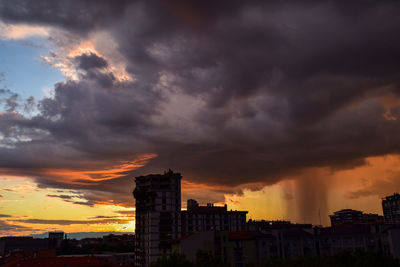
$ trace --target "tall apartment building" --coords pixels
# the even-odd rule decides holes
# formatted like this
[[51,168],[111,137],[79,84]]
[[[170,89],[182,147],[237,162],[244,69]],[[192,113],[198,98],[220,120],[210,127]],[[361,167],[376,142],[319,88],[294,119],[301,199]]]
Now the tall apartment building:
[[182,233],[183,235],[195,232],[208,231],[212,230],[223,231],[238,231],[245,230],[246,226],[246,217],[247,211],[236,211],[228,210],[226,204],[223,206],[215,206],[211,203],[208,203],[207,206],[200,206],[194,199],[189,199],[187,202],[187,210],[182,212]]
[[135,261],[137,266],[149,266],[151,262],[155,261],[161,256],[171,252],[172,241],[181,236],[181,179],[182,177],[180,173],[175,173],[170,170],[162,174],[152,174],[145,176],[135,177],[136,187],[133,192],[136,202],[136,229],[135,227],[136,242],[135,251],[136,257]]
[[394,194],[386,197],[382,199],[382,205],[384,217],[384,223],[387,224],[400,224],[400,196],[399,192]]
[[329,215],[331,223],[332,226],[350,224],[376,224],[383,223],[383,217],[377,214],[374,214],[364,213],[361,211],[349,209],[345,209],[338,211],[334,212],[334,214],[330,215]]

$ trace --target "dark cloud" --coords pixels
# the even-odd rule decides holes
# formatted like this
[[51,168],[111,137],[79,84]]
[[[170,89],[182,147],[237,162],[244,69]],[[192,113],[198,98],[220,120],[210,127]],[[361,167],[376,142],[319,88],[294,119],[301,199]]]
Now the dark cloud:
[[36,105],[35,100],[33,96],[31,96],[27,98],[24,104],[24,105],[23,109],[25,113],[32,113],[30,112],[34,111]]
[[[56,195],[48,194],[45,196],[55,198],[59,198],[66,202],[78,205],[80,205],[92,206],[96,203],[92,200],[85,199],[84,193],[77,196],[75,195]],[[59,187],[62,187],[60,184]],[[76,199],[80,199],[81,200],[76,200]]]
[[63,201],[78,205],[93,206],[95,204],[94,201],[89,200],[83,201],[77,201],[65,200]]
[[15,192],[15,190],[11,189],[4,188],[2,189],[1,190],[9,192]]
[[13,217],[11,215],[1,214],[0,213],[0,218],[8,218]]
[[68,199],[74,198],[72,197],[74,196],[66,195],[56,195],[48,194],[45,196],[55,198]]
[[2,96],[0,99],[0,104],[4,105],[3,106],[2,110],[3,109],[7,112],[15,112],[19,106],[20,105],[19,96],[18,94],[12,92],[11,90],[7,89],[0,89],[0,93]]
[[104,216],[101,215],[97,216],[89,218],[87,219],[111,219],[120,217],[118,216]]
[[30,231],[34,231],[38,229],[32,229],[34,228],[18,225],[10,224],[7,222],[0,220],[0,235],[10,235],[11,232],[19,232]]
[[48,24],[63,27],[77,31],[87,31],[95,27],[109,23],[118,18],[123,12],[125,7],[133,1],[125,0],[108,1],[106,0],[95,0],[81,1],[77,0],[69,1],[43,1],[23,0],[11,1],[5,0],[0,3],[0,17],[7,22],[18,22],[40,24]]
[[91,54],[83,54],[79,56],[75,57],[76,62],[77,61],[79,68],[86,70],[92,69],[93,68],[104,68],[108,66],[108,64],[106,60],[105,59],[100,57],[93,53],[89,53]]
[[[2,1],[0,5],[0,16],[5,22],[32,23],[55,26],[77,35],[106,31],[114,38],[116,51],[122,56],[131,81],[119,81],[112,70],[105,70],[112,62],[100,55],[84,54],[73,59],[76,65],[85,71],[78,80],[56,83],[54,97],[37,101],[39,111],[30,118],[17,112],[10,97],[0,120],[0,130],[3,136],[0,158],[2,170],[34,177],[41,187],[67,188],[80,191],[87,200],[77,204],[111,203],[132,207],[133,176],[170,168],[182,172],[185,178],[193,182],[215,185],[236,186],[255,183],[267,185],[311,167],[350,168],[364,164],[364,157],[400,153],[400,120],[388,120],[383,116],[387,111],[380,98],[389,94],[399,97],[400,17],[400,5],[395,1],[361,1],[343,2],[321,1],[230,1],[229,5],[221,1],[165,1],[161,2],[95,1],[19,1]],[[95,175],[74,180],[44,172],[45,168],[80,171],[103,170],[140,158],[149,152],[157,155],[141,168],[125,170],[104,180]],[[303,196],[303,204],[318,199],[317,196]],[[390,115],[400,118],[399,108],[393,107]],[[233,192],[238,190],[226,188],[222,191]]]

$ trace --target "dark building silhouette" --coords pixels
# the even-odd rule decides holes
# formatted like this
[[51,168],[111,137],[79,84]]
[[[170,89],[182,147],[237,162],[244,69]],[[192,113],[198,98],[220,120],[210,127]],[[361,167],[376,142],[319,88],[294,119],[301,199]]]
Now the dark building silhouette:
[[331,223],[332,226],[350,224],[376,224],[383,223],[383,216],[381,216],[377,214],[370,214],[364,213],[361,211],[349,209],[345,209],[338,211],[334,212],[334,214],[330,215],[329,215]]
[[251,262],[256,265],[263,264],[268,260],[275,257],[284,258],[292,258],[309,256],[314,257],[325,257],[332,256],[344,251],[351,252],[380,252],[398,259],[400,258],[400,229],[397,225],[345,224],[340,226],[328,227],[309,227],[306,224],[304,229],[300,224],[280,224],[282,225],[268,226],[268,230],[256,231],[207,231],[189,234],[175,241],[176,251],[185,254],[189,260],[196,260],[196,252],[199,250],[205,250],[211,253],[222,262],[231,266],[244,266],[245,263]]
[[400,228],[394,225],[374,224],[376,225],[368,224],[362,225],[345,225],[316,229],[315,236],[318,238],[320,254],[319,252],[320,257],[331,256],[343,251],[347,251],[354,252],[358,251],[369,252],[380,252],[398,259],[400,258]]
[[158,258],[171,252],[172,241],[181,236],[181,179],[182,177],[180,173],[175,173],[170,170],[162,174],[152,174],[145,176],[135,177],[136,187],[133,192],[136,202],[136,226],[135,230],[136,242],[135,250],[136,256],[136,264],[140,266],[147,266]]
[[394,194],[386,197],[382,199],[382,205],[384,217],[384,223],[387,224],[400,224],[400,196],[399,192]]
[[278,252],[280,257],[285,258],[294,258],[300,256],[315,256],[318,254],[317,249],[317,244],[313,229],[304,229],[295,227],[297,228],[283,228],[271,230],[271,233],[276,237],[278,246]]
[[275,236],[257,231],[207,231],[199,233],[194,233],[183,237],[175,241],[175,250],[183,254],[190,260],[195,261],[197,252],[200,250],[210,252],[224,264],[218,265],[219,266],[246,266],[247,263],[251,262],[257,265],[264,262],[268,259],[279,256],[278,255],[276,240]]
[[246,230],[251,231],[267,231],[281,229],[311,229],[313,228],[312,224],[303,224],[293,223],[289,221],[279,220],[275,221],[263,220],[254,220],[250,219],[247,223],[246,226]]
[[236,211],[228,210],[226,205],[222,206],[216,206],[210,203],[205,206],[201,206],[193,199],[188,200],[187,210],[181,211],[181,181],[182,177],[180,173],[175,173],[170,170],[162,174],[153,174],[145,176],[136,177],[136,187],[133,193],[136,200],[136,224],[135,263],[139,266],[147,266],[162,256],[170,253],[175,240],[185,235],[196,232],[225,230],[226,231],[236,231],[245,230],[246,224],[246,217],[247,211]]
[[72,257],[38,257],[22,258],[9,263],[5,266],[10,267],[30,267],[39,266],[64,267],[68,266],[72,267],[89,267],[87,266],[96,267],[115,267],[122,266],[117,264],[109,263],[106,259],[101,259],[91,256],[74,256]]
[[48,234],[49,242],[51,242],[52,243],[54,247],[59,248],[61,247],[62,241],[63,241],[65,236],[64,232],[60,231],[56,231],[52,232],[49,232]]
[[34,251],[41,250],[56,249],[56,247],[57,243],[52,240],[48,239],[49,238],[44,239],[29,237],[4,237],[0,238],[0,256],[4,256],[6,254],[14,251],[23,250],[29,250]]
[[223,206],[216,206],[215,207],[213,203],[209,203],[205,206],[199,206],[196,200],[190,199],[187,202],[187,210],[182,212],[182,235],[184,235],[195,232],[204,231],[216,230],[233,231],[238,231],[245,230],[246,224],[246,217],[247,211],[236,211],[228,210],[226,204]]

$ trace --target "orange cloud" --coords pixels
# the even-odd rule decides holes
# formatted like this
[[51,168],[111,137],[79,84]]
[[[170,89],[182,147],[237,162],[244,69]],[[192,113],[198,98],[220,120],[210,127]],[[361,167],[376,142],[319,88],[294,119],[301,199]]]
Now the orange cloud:
[[131,161],[121,162],[121,163],[102,170],[80,170],[58,169],[27,169],[19,170],[21,169],[0,168],[0,173],[9,175],[10,176],[25,176],[23,175],[31,176],[32,174],[39,175],[44,175],[48,177],[51,177],[55,180],[66,182],[73,184],[82,185],[91,184],[102,181],[114,179],[123,176],[128,172],[137,169],[146,165],[148,161],[157,156],[156,154],[145,154]]
[[[126,70],[126,65],[115,49],[116,45],[111,36],[107,35],[104,37],[105,33],[98,33],[91,36],[90,39],[81,41],[77,44],[65,47],[61,49],[56,53],[54,52],[49,56],[43,56],[42,60],[52,66],[59,69],[63,73],[66,78],[74,80],[79,80],[79,71],[73,62],[73,58],[86,54],[90,54],[92,53],[106,60],[110,65],[104,71],[112,73],[119,82],[130,81],[134,80]],[[107,40],[108,45],[107,47],[112,51],[103,51],[99,42],[104,43],[104,40]],[[118,60],[114,59],[118,57]]]
[[391,113],[391,109],[397,106],[400,106],[400,98],[399,98],[393,94],[389,94],[381,97],[380,98],[381,103],[383,104],[386,110],[384,117],[388,120],[397,120],[397,118]]
[[42,36],[46,37],[49,36],[49,28],[47,27],[39,26],[24,24],[8,24],[2,23],[0,20],[0,39],[9,40],[20,40],[35,36]]

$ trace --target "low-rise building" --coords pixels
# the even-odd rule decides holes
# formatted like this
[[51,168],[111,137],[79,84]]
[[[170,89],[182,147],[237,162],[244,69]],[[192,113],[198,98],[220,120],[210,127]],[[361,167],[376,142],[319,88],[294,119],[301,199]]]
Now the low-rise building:
[[239,231],[204,231],[190,234],[181,238],[177,239],[175,245],[178,252],[185,255],[190,260],[195,261],[197,252],[200,250],[207,251],[222,262],[234,266],[243,266],[247,263],[259,264],[273,257],[279,256],[278,255],[276,239],[273,235],[259,232]]
[[346,251],[353,252],[357,251],[372,252],[389,250],[385,243],[386,243],[385,234],[381,231],[379,226],[369,225],[343,225],[317,229],[317,233],[319,244],[320,256],[330,256],[342,251]]
[[10,253],[14,251],[19,251],[24,250],[35,251],[52,249],[56,249],[56,242],[52,242],[53,240],[46,238],[45,239],[29,237],[2,237],[0,240],[0,256],[4,256],[5,254]]
[[181,237],[175,240],[174,245],[174,250],[180,253],[185,255],[189,260],[194,261],[196,260],[196,255],[199,250],[203,250],[211,252],[214,256],[218,254],[218,248],[217,250],[218,243],[215,242],[218,236],[218,232],[214,231],[203,231],[205,232],[192,233]]
[[224,261],[233,265],[234,266],[245,266],[245,264],[255,264],[257,265],[268,260],[269,259],[278,256],[278,252],[276,238],[271,234],[266,234],[261,232],[255,231],[235,231],[231,232],[225,232],[222,236],[222,240],[226,236],[227,242],[222,242],[222,253]]
[[345,224],[340,226],[307,228],[293,227],[277,228],[266,231],[210,231],[193,233],[176,240],[175,246],[177,251],[186,255],[190,260],[195,261],[197,251],[202,250],[207,250],[222,262],[230,264],[234,266],[243,266],[248,263],[258,264],[264,262],[273,257],[288,258],[292,258],[310,256],[328,257],[344,251],[353,252],[359,251],[368,252],[382,252],[395,258],[400,259],[400,227],[395,225],[351,224]]
[[182,235],[186,235],[194,232],[211,231],[240,231],[245,230],[246,226],[246,217],[247,211],[228,210],[226,204],[223,206],[216,206],[210,202],[206,206],[202,206],[198,205],[197,201],[190,199],[187,202],[187,211],[183,210],[181,214],[182,222]]
[[302,256],[314,256],[318,255],[316,244],[316,239],[313,229],[289,228],[285,228],[281,229],[275,229],[270,232],[276,237],[277,243],[277,247],[278,253],[281,258],[292,258]]
[[313,228],[312,224],[303,224],[293,223],[289,221],[279,220],[275,221],[263,220],[254,220],[250,219],[247,223],[246,226],[246,230],[251,231],[267,231],[279,229],[311,229]]

